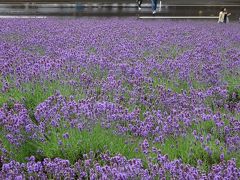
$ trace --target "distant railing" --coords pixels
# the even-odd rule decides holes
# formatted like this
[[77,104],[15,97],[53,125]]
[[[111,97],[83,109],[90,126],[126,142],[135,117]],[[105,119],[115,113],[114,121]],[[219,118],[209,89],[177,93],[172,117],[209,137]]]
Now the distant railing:
[[[0,0],[0,3],[134,3],[137,1],[135,0]],[[162,0],[163,4],[176,5],[185,5],[189,4],[196,5],[221,5],[225,4],[230,5],[240,5],[240,1],[238,0],[210,0],[212,1],[206,0],[200,0],[202,1],[196,0]],[[144,3],[150,3],[150,0],[143,0]]]

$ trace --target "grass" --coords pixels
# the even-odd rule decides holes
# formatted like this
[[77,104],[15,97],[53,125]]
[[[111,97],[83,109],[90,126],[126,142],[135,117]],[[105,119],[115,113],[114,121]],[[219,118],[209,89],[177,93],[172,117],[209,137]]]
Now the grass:
[[165,45],[169,48],[168,49],[164,48],[166,49],[160,48],[158,54],[160,62],[161,61],[166,60],[164,59],[168,59],[170,58],[174,60],[183,53],[187,50],[191,49],[190,47],[186,48],[179,47],[176,45],[171,44],[167,44]]
[[[87,130],[79,131],[78,129],[67,126],[61,126],[58,128],[49,128],[47,131],[51,133],[47,135],[47,140],[43,142],[39,141],[28,141],[21,146],[17,148],[12,145],[4,138],[3,134],[1,134],[0,138],[5,148],[10,152],[11,157],[20,162],[26,162],[26,157],[33,155],[39,160],[46,158],[53,158],[57,157],[70,160],[71,164],[75,162],[79,159],[83,159],[83,155],[89,153],[90,151],[94,152],[96,160],[99,160],[99,154],[108,152],[112,155],[120,154],[129,159],[135,158],[139,158],[143,160],[145,167],[147,164],[146,156],[140,151],[135,150],[140,148],[139,145],[143,140],[142,138],[128,135],[118,135],[113,133],[113,129],[105,129],[98,125],[91,130]],[[150,140],[150,150],[153,146],[161,150],[162,153],[168,155],[170,160],[178,159],[182,159],[183,162],[197,167],[197,161],[201,159],[203,163],[201,167],[202,171],[208,171],[212,165],[220,162],[220,154],[224,152],[226,161],[234,157],[237,159],[237,166],[240,167],[240,156],[237,152],[229,154],[222,140],[219,145],[216,145],[215,140],[218,135],[217,131],[213,133],[213,134],[217,135],[205,144],[212,150],[212,155],[208,154],[200,142],[195,140],[194,136],[189,132],[186,136],[172,137],[170,136],[165,139],[164,143],[152,143]],[[205,123],[197,125],[197,131],[204,135],[202,130],[206,130],[205,134],[211,131],[215,124],[210,121],[205,122]],[[69,137],[64,139],[63,134],[68,133]],[[222,145],[223,150],[219,150]],[[155,156],[152,153],[151,156]]]
[[152,74],[153,82],[153,87],[155,88],[160,85],[164,85],[166,89],[170,89],[174,92],[179,93],[181,93],[183,89],[184,90],[187,92],[189,92],[191,88],[196,89],[206,89],[207,87],[207,85],[199,82],[197,81],[193,78],[191,78],[192,80],[190,85],[187,81],[186,81],[178,79],[179,78],[169,79],[158,74]]
[[[35,145],[34,142],[30,141],[28,141],[24,143],[19,147],[17,147],[11,144],[5,137],[3,133],[3,131],[1,131],[0,134],[0,143],[2,143],[3,147],[6,149],[9,154],[8,155],[10,159],[13,159],[20,162],[26,162],[26,158],[30,156],[35,154],[37,150]],[[1,156],[1,151],[0,154]]]
[[[113,134],[110,129],[103,129],[98,125],[91,131],[85,130],[80,132],[78,129],[68,129],[69,137],[68,139],[64,139],[62,135],[66,133],[66,129],[58,129],[58,132],[53,130],[51,135],[49,138],[50,140],[45,143],[40,144],[40,149],[42,149],[45,157],[57,157],[66,158],[70,160],[70,162],[74,162],[79,159],[82,159],[83,154],[87,154],[91,151],[95,152],[96,154],[105,153],[108,151],[113,155],[121,154],[129,159],[134,158],[143,158],[143,155],[135,152],[135,149],[138,145],[138,141],[133,142],[129,144],[129,137],[125,137]],[[59,141],[61,141],[62,145],[59,145]]]
[[8,42],[14,42],[21,41],[23,38],[23,36],[17,33],[8,33],[10,34],[6,34],[0,37],[1,40],[4,40]]
[[34,55],[44,56],[45,54],[45,49],[40,45],[34,45],[27,47],[23,48],[23,51],[31,54]]
[[231,95],[232,92],[236,92],[236,93],[240,94],[240,86],[239,88],[240,84],[240,73],[238,76],[234,76],[230,75],[225,76],[224,79],[228,84],[228,90]]
[[[214,141],[210,141],[207,145],[209,146],[212,151],[212,155],[210,155],[205,151],[200,142],[197,142],[191,134],[189,134],[184,137],[178,137],[176,138],[170,137],[165,140],[164,144],[159,144],[155,145],[160,149],[163,154],[167,154],[171,160],[176,159],[180,159],[184,162],[183,163],[192,165],[196,167],[197,165],[197,161],[200,160],[203,162],[202,167],[201,167],[204,171],[208,171],[212,165],[220,162],[220,156],[221,152],[218,146],[216,146]],[[230,159],[230,156],[226,158],[226,159]]]
[[[200,160],[202,161],[201,170],[206,172],[210,170],[211,166],[220,162],[220,156],[223,152],[225,160],[229,160],[235,158],[237,163],[237,167],[240,167],[240,152],[233,152],[229,153],[225,144],[225,139],[221,133],[220,134],[221,130],[217,129],[215,125],[214,121],[210,120],[211,121],[204,121],[198,124],[195,124],[190,127],[186,136],[173,137],[169,136],[162,144],[159,143],[151,144],[161,150],[162,154],[167,154],[171,160],[178,159],[180,158],[185,164],[189,164],[196,167],[197,165],[197,161]],[[204,149],[203,144],[196,140],[192,133],[193,130],[195,130],[203,136],[205,140],[204,141],[205,145],[209,147],[212,151],[212,155],[209,155]],[[206,141],[207,134],[211,134],[211,139],[208,141]],[[215,141],[217,139],[221,142],[217,145]],[[227,120],[225,120],[225,124],[229,124]]]
[[[23,103],[26,107],[30,111],[34,110],[37,105],[45,100],[50,96],[54,95],[57,89],[64,96],[69,96],[75,94],[75,89],[70,86],[64,85],[57,81],[53,81],[55,82],[44,82],[43,84],[37,83],[27,83],[22,85],[21,89],[16,87],[9,89],[9,91],[3,94],[2,92],[0,95],[0,108],[4,103],[8,103],[12,100],[17,101]],[[84,98],[84,95],[79,89],[76,99],[80,99]]]
[[[111,155],[115,155],[119,154],[123,155],[129,159],[136,158],[144,159],[144,155],[142,153],[136,152],[136,146],[137,148],[140,140],[134,140],[129,137],[116,135],[112,133],[112,130],[108,129],[103,129],[98,125],[90,131],[88,130],[80,131],[74,128],[53,128],[49,129],[51,133],[45,142],[37,141],[33,141],[29,140],[20,147],[16,147],[12,145],[5,139],[3,135],[0,138],[5,148],[10,154],[11,157],[20,162],[26,162],[26,157],[34,155],[40,160],[44,158],[53,158],[57,157],[70,160],[71,164],[75,162],[79,159],[83,159],[83,155],[88,153],[92,150],[96,155],[95,159],[99,158],[100,153],[105,153],[110,152]],[[66,133],[69,133],[69,138],[65,139],[62,135]],[[40,154],[37,152],[41,152]]]

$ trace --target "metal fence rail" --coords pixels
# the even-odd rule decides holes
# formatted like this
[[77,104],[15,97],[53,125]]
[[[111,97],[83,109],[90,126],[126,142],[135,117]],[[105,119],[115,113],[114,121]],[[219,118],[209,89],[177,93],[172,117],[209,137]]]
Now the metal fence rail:
[[[116,3],[116,2],[120,4],[123,3],[133,3],[137,0],[117,0],[119,1],[113,0],[0,0],[0,3],[7,3],[5,4],[14,3]],[[196,0],[164,0],[162,1],[164,4],[173,5],[186,5],[190,4],[195,5],[225,5],[223,4],[232,5],[240,5],[240,1],[238,0],[200,0],[202,1]],[[145,0],[145,3],[149,2],[149,0]],[[144,0],[143,1],[144,3]]]

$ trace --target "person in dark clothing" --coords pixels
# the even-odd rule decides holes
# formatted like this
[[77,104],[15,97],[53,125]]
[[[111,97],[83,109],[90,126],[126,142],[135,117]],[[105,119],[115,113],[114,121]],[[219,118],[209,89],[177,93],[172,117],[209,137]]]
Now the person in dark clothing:
[[138,10],[141,10],[141,7],[143,0],[137,0]]
[[227,23],[227,14],[225,12],[224,17],[224,23]]
[[152,4],[152,14],[155,15],[157,11],[157,4],[158,0],[151,0]]

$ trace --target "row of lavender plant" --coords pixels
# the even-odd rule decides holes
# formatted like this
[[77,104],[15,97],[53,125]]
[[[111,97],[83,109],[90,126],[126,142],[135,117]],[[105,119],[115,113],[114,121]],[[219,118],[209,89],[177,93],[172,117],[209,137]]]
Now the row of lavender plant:
[[[238,24],[230,24],[227,28],[209,21],[198,22],[192,21],[141,21],[133,19],[105,19],[91,18],[91,19],[1,20],[6,25],[1,29],[0,56],[1,91],[0,100],[0,139],[1,154],[0,175],[3,179],[46,179],[50,178],[57,179],[65,178],[70,179],[157,179],[236,179],[240,178],[239,159],[240,140],[239,121],[240,103],[239,99],[240,87],[240,36]],[[83,143],[83,136],[86,132],[88,137],[98,125],[112,134],[113,138],[126,138],[126,148],[134,147],[134,159],[127,153],[118,149],[114,151],[114,142],[109,141],[104,148],[97,143],[98,150],[92,146],[93,142]],[[17,153],[20,149],[24,152],[22,156],[29,160],[20,162]],[[90,152],[85,152],[89,144]]]

